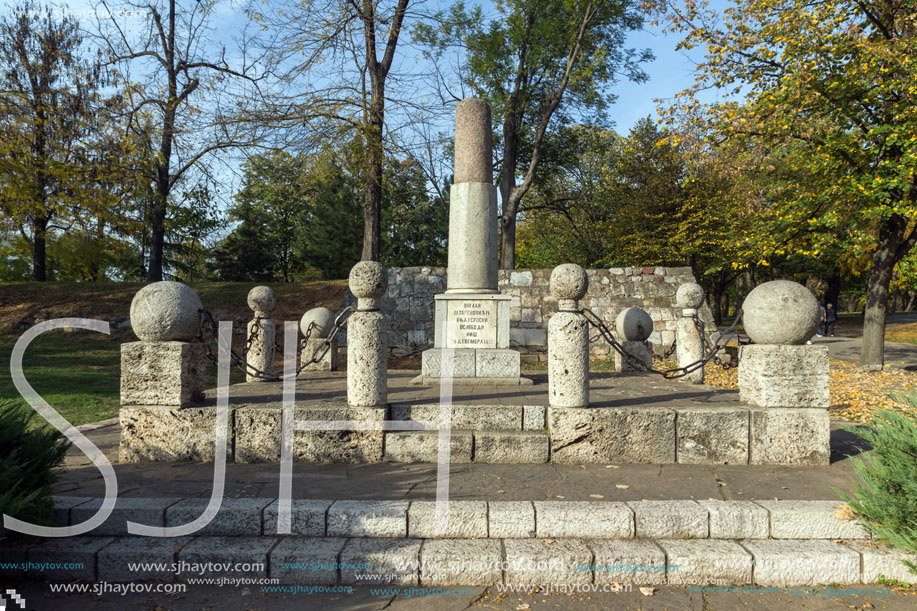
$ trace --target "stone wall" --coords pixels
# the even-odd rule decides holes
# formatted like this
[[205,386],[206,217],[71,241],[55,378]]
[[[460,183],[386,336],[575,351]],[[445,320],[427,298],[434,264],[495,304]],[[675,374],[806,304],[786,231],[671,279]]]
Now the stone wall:
[[[634,306],[644,308],[654,320],[654,331],[650,339],[658,351],[666,350],[674,340],[677,311],[674,307],[674,297],[677,286],[695,281],[690,267],[635,267],[588,270],[589,284],[588,292],[581,305],[589,308],[613,329],[615,317],[621,309]],[[390,346],[396,354],[415,352],[432,346],[434,321],[433,296],[445,290],[446,269],[431,267],[389,268],[389,288],[382,302],[383,311],[391,322]],[[524,360],[545,359],[547,321],[557,309],[557,301],[551,297],[549,286],[550,269],[499,271],[499,286],[502,293],[517,297],[520,302],[511,309],[511,345],[525,354],[535,355]],[[609,356],[612,348],[600,339],[592,343],[591,351],[594,356]],[[701,310],[701,317],[709,329],[715,329],[710,309],[705,303]]]

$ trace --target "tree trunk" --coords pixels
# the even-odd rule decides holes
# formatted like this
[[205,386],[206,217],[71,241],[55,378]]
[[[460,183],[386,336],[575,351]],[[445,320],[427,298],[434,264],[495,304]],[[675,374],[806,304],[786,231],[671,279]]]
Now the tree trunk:
[[364,223],[363,244],[361,260],[366,261],[379,261],[381,257],[381,219],[382,197],[383,153],[382,134],[384,116],[383,87],[374,83],[370,122],[366,135],[367,159],[363,213]]
[[849,313],[855,313],[858,309],[859,301],[859,297],[848,297],[846,311]]
[[828,279],[825,294],[824,304],[831,303],[836,311],[839,311],[839,302],[842,280],[838,269],[834,269],[832,274]]
[[910,298],[905,309],[907,311],[913,311],[915,306],[917,303],[917,291],[911,292]]
[[518,203],[513,196],[516,187],[517,155],[517,118],[516,99],[514,95],[508,102],[503,125],[504,147],[504,154],[501,174],[500,189],[502,208],[500,219],[501,236],[500,241],[500,269],[515,269],[516,221],[518,210]]
[[33,219],[33,237],[32,260],[32,281],[46,281],[47,277],[46,242],[47,226],[49,219],[45,217]]
[[165,222],[169,189],[169,183],[168,178],[169,170],[167,166],[159,166],[156,188],[156,196],[151,209],[151,237],[149,263],[147,279],[150,282],[157,282],[163,280],[163,262],[164,244]]

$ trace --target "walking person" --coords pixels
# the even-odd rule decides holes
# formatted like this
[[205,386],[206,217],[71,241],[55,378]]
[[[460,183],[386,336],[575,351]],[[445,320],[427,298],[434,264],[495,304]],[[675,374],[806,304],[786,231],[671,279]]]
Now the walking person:
[[831,303],[826,304],[824,323],[824,335],[834,337],[835,335],[835,325],[837,317],[836,312]]

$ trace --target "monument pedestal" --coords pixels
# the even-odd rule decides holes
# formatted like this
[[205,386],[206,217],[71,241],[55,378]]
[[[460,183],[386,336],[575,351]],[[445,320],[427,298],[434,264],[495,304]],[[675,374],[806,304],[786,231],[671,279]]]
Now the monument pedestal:
[[414,382],[420,384],[436,383],[443,377],[445,355],[452,353],[452,372],[454,384],[508,384],[512,385],[531,384],[531,380],[520,376],[521,354],[517,351],[510,349],[510,311],[515,298],[494,292],[468,293],[447,293],[435,295],[435,319],[434,348],[425,351],[422,355],[422,373]]

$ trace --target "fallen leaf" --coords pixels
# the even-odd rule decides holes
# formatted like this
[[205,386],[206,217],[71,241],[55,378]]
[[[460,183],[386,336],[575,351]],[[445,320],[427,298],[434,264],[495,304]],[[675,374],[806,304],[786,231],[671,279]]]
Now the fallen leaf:
[[639,589],[641,593],[645,596],[652,596],[656,591],[656,589],[652,587],[640,587]]
[[589,495],[591,498],[602,499],[605,497],[603,495],[597,494],[591,494]]
[[627,489],[631,486],[623,484],[618,484],[617,483],[616,488],[621,489]]

